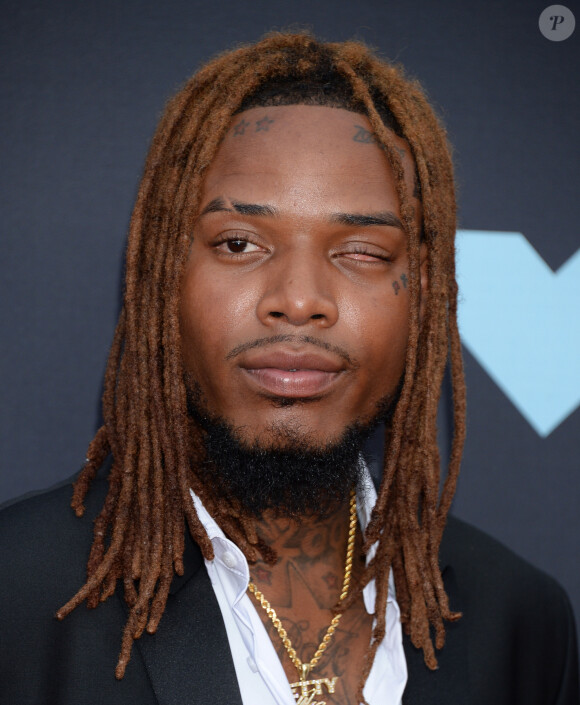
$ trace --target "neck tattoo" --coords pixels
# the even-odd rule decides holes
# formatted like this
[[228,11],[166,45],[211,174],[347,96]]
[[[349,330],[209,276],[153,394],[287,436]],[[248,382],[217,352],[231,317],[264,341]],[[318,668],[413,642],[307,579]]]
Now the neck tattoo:
[[[334,633],[342,616],[343,611],[339,611],[333,618],[321,642],[311,660],[307,663],[303,663],[298,656],[277,614],[263,594],[259,591],[254,583],[250,581],[248,587],[268,616],[278,633],[287,652],[299,675],[299,681],[289,684],[298,705],[325,705],[325,701],[314,701],[315,697],[323,694],[323,685],[331,695],[335,691],[338,675],[330,678],[309,679],[309,674],[316,665],[332,639]],[[339,608],[348,594],[351,579],[357,520],[356,507],[356,494],[352,489],[350,499],[350,507],[349,530],[343,584],[338,604]]]

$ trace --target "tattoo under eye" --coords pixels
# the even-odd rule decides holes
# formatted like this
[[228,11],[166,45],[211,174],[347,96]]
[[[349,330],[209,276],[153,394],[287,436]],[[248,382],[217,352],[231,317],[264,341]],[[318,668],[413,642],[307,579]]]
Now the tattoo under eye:
[[[408,280],[406,273],[403,273],[398,280],[393,280],[392,285],[395,295],[399,295],[398,294],[401,288],[406,289],[407,288]],[[401,287],[401,283],[402,283],[402,287]]]

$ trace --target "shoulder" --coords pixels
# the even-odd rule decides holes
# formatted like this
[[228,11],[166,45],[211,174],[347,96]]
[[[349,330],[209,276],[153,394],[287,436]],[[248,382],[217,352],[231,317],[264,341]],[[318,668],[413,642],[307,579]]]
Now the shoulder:
[[97,479],[88,494],[85,516],[78,518],[70,507],[73,477],[45,491],[30,494],[0,508],[0,563],[3,567],[3,579],[0,583],[0,600],[12,599],[17,594],[22,603],[26,597],[34,601],[68,599],[85,580],[85,568],[92,540],[92,522],[102,505],[106,491],[106,481]]
[[516,602],[520,609],[528,607],[538,607],[537,601],[546,602],[567,603],[567,596],[557,581],[519,556],[500,542],[473,526],[454,517],[449,517],[441,547],[441,563],[443,571],[448,566],[452,568],[461,584],[472,594],[493,594],[496,602],[500,600],[510,604]]
[[61,622],[54,615],[85,583],[87,561],[92,543],[93,521],[104,503],[108,482],[97,478],[88,492],[85,515],[78,519],[71,508],[72,480],[43,492],[28,496],[0,509],[0,564],[3,570],[0,591],[0,703],[55,703],[70,705],[95,702],[96,692],[100,703],[153,702],[154,696],[137,654],[133,659],[137,665],[129,669],[124,680],[117,683],[114,674],[126,613],[121,599],[114,595],[93,610],[81,605]]
[[67,510],[74,518],[74,514],[70,508],[70,501],[72,497],[73,483],[77,475],[75,475],[54,485],[47,489],[30,492],[0,505],[0,545],[4,546],[12,532],[18,532],[37,529],[44,525],[44,521],[53,521],[58,518],[62,519],[63,509]]
[[461,660],[466,660],[473,692],[483,694],[481,702],[537,703],[552,702],[561,704],[576,703],[578,695],[578,658],[574,615],[567,595],[558,582],[485,533],[456,518],[450,517],[443,538],[440,555],[442,572],[452,609],[462,612],[462,618],[448,628],[449,644]]

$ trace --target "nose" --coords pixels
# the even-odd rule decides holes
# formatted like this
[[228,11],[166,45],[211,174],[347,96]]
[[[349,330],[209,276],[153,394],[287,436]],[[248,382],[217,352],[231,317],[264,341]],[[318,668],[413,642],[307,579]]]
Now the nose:
[[266,325],[271,325],[282,319],[293,326],[303,326],[311,323],[320,328],[332,327],[338,319],[338,306],[331,284],[331,278],[325,271],[325,263],[319,261],[303,252],[297,253],[290,259],[286,258],[270,270],[264,291],[258,303],[257,310],[258,318]]

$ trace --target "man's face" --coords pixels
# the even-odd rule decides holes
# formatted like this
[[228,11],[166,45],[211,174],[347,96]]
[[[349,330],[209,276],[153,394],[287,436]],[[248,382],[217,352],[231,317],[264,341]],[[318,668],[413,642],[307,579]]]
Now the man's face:
[[[184,367],[201,394],[207,411],[232,426],[243,442],[276,447],[282,428],[319,446],[335,442],[352,423],[365,423],[376,415],[378,405],[396,390],[404,368],[409,312],[407,238],[403,230],[394,179],[383,151],[374,143],[366,117],[341,109],[313,106],[282,106],[252,109],[236,116],[205,177],[199,216],[194,227],[191,250],[182,285],[180,316]],[[409,195],[413,192],[414,169],[407,144],[397,137],[397,145],[405,151],[404,162]],[[417,223],[421,217],[419,202],[415,201]]]

